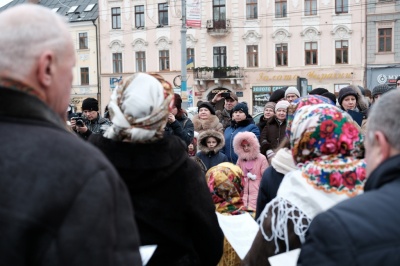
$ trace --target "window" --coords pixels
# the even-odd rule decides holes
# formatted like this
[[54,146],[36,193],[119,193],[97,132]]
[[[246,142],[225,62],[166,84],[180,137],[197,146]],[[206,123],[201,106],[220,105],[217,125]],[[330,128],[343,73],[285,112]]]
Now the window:
[[81,84],[82,85],[89,85],[89,68],[85,67],[86,68],[80,68]]
[[342,41],[337,41],[335,42],[336,58],[336,64],[348,64],[348,41],[346,40],[340,40]]
[[305,0],[305,8],[304,6],[305,12],[305,16],[317,15],[317,0]]
[[121,29],[121,11],[119,7],[115,8],[112,8],[112,29]]
[[135,24],[136,28],[143,27],[145,26],[144,8],[144,5],[139,5],[141,6],[135,6]]
[[276,44],[276,66],[287,66],[288,64],[288,49],[287,44]]
[[256,45],[248,45],[247,48],[247,67],[258,67],[258,46]]
[[79,33],[79,49],[88,49],[88,37],[86,32],[82,33]]
[[70,8],[67,13],[73,13],[77,10],[78,6],[74,6],[70,7]]
[[168,7],[167,3],[161,3],[163,4],[158,4],[158,9],[159,25],[168,25]]
[[317,65],[318,63],[318,47],[317,42],[306,42],[305,45],[305,64],[308,65]]
[[159,53],[159,65],[160,71],[165,71],[170,69],[169,52],[168,50],[160,50]]
[[213,25],[214,29],[226,29],[226,9],[225,0],[213,0]]
[[195,55],[194,48],[187,48],[187,68],[194,68],[195,66]]
[[336,14],[343,13],[348,13],[348,0],[335,0],[335,10]]
[[85,9],[84,11],[87,12],[91,11],[94,7],[96,4],[89,4]]
[[246,19],[256,19],[258,18],[257,11],[257,0],[246,0]]
[[378,48],[378,52],[391,52],[392,50],[392,28],[380,28],[382,29],[378,29],[378,43],[379,41]]
[[122,53],[113,53],[113,73],[122,73]]
[[287,17],[287,0],[275,0],[275,17],[278,18]]
[[[227,65],[227,59],[226,48],[225,46],[222,46],[218,47],[214,47],[213,50],[213,66],[216,67],[226,67]],[[226,71],[222,70],[214,70],[214,78],[226,77],[227,75]]]
[[145,52],[143,51],[142,51],[134,53],[136,54],[136,71],[139,72],[146,72],[146,59]]

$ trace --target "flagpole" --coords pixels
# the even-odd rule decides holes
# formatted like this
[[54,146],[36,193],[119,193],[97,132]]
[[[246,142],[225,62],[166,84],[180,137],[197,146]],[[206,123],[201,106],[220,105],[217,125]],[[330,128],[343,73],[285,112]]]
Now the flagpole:
[[187,90],[187,67],[186,69],[187,61],[186,40],[187,27],[186,26],[186,0],[182,0],[182,18],[181,37],[181,79],[182,77],[181,84],[181,92],[186,92]]

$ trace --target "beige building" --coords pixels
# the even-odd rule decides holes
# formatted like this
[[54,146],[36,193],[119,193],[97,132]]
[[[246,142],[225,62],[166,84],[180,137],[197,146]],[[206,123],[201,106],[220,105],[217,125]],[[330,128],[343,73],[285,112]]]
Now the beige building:
[[[189,101],[188,105],[194,105],[201,100],[210,100],[219,90],[231,91],[237,94],[240,101],[246,101],[254,114],[260,111],[272,92],[283,86],[296,85],[298,77],[307,79],[307,83],[303,83],[303,94],[314,88],[323,87],[333,92],[338,92],[340,88],[348,84],[363,85],[365,69],[365,9],[362,4],[362,0],[267,0],[263,1],[251,0],[211,0],[201,2],[201,28],[188,28],[186,38],[186,55],[194,61],[194,70],[188,70],[187,93],[183,92],[184,100]],[[181,1],[134,0],[130,1],[106,1],[99,1],[99,18],[100,30],[102,102],[106,102],[118,79],[140,71],[160,73],[169,81],[178,85],[181,66]]]

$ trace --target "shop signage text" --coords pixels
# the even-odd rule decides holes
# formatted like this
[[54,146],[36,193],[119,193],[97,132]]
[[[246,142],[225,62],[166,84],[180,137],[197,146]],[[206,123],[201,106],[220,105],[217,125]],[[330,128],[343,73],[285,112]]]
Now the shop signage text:
[[[315,79],[321,81],[321,80],[332,79],[351,79],[353,74],[351,73],[321,73],[321,74],[314,71],[310,71],[306,75],[308,79]],[[297,75],[272,75],[274,76],[267,75],[263,73],[260,73],[259,76],[258,81],[273,81],[286,80],[284,81],[291,80],[297,80]]]

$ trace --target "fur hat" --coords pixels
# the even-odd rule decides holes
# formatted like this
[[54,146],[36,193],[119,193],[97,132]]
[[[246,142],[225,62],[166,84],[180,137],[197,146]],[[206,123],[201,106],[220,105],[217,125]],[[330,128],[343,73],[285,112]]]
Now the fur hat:
[[83,101],[82,106],[82,111],[88,110],[91,111],[98,111],[99,109],[98,105],[98,101],[94,98],[87,98]]
[[357,101],[358,99],[358,95],[357,93],[352,87],[348,86],[343,88],[339,91],[338,100],[338,102],[341,108],[343,109],[342,103],[345,97],[350,96],[348,95],[353,95],[356,99]]
[[213,116],[214,114],[215,116],[215,111],[213,107],[210,103],[205,101],[206,102],[201,102],[198,106],[198,113],[200,110],[200,108],[207,108]]
[[282,100],[278,102],[275,107],[275,112],[277,112],[279,108],[287,109],[290,104],[289,102],[285,100]]
[[275,102],[276,103],[281,100],[285,98],[285,89],[281,89],[283,88],[279,89],[273,92],[271,96],[270,97],[269,101],[271,102]]
[[276,103],[274,102],[269,101],[271,102],[267,102],[264,107],[264,111],[266,108],[271,108],[275,113],[275,109]]
[[316,88],[312,90],[308,93],[311,95],[321,95],[327,92],[329,92],[327,89],[323,88]]
[[246,118],[249,114],[248,111],[248,107],[246,103],[242,102],[243,103],[239,103],[232,109],[232,113],[236,111],[237,111],[241,110],[244,114],[245,112]]
[[336,105],[336,97],[333,93],[329,92],[324,92],[326,93],[321,94],[321,96],[325,97],[331,100],[334,105]]
[[300,94],[296,87],[292,86],[290,86],[285,92],[285,98],[286,98],[288,94],[294,94],[298,97],[300,97]]
[[393,88],[386,84],[380,84],[382,85],[378,85],[373,88],[372,92],[371,94],[373,99],[376,95],[380,95],[385,93],[389,91]]
[[[241,132],[237,133],[233,140],[233,145],[234,151],[238,156],[240,161],[241,160],[251,160],[257,158],[258,154],[260,154],[260,145],[258,140],[255,134],[254,133],[245,131],[246,132]],[[241,145],[243,141],[247,141],[250,145],[250,151],[249,153],[245,153]]]

